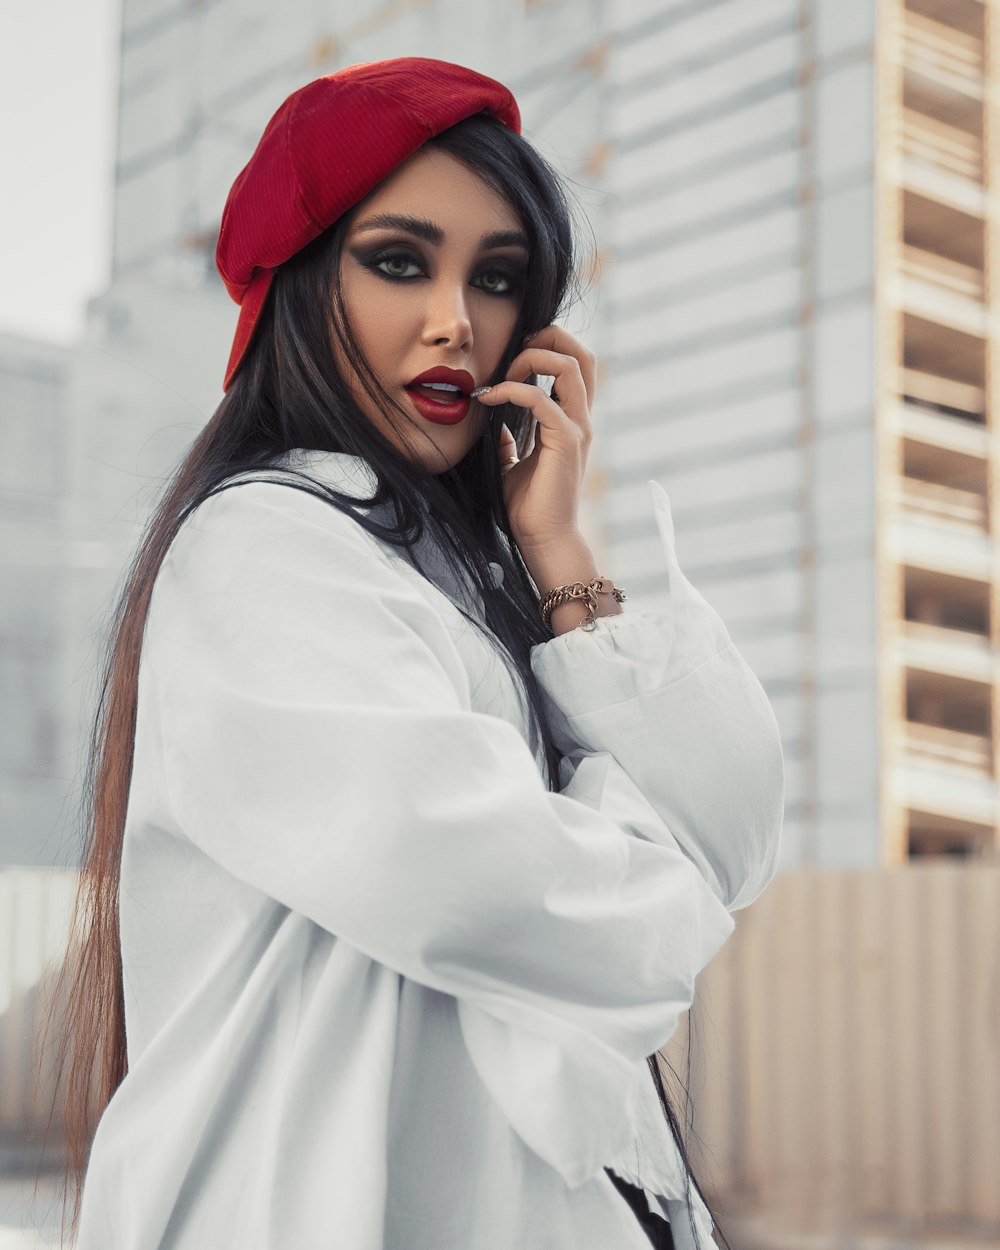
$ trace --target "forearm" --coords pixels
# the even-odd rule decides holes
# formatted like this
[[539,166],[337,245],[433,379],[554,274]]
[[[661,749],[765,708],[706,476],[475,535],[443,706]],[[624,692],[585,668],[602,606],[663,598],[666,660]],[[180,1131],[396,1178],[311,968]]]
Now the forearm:
[[[582,535],[576,535],[540,549],[520,548],[522,557],[541,598],[557,587],[577,581],[588,582],[602,575],[593,552]],[[553,610],[550,620],[553,634],[557,636],[577,627],[588,617],[587,601],[581,599],[563,603]],[[600,593],[597,597],[596,617],[622,613],[622,607],[611,594]]]

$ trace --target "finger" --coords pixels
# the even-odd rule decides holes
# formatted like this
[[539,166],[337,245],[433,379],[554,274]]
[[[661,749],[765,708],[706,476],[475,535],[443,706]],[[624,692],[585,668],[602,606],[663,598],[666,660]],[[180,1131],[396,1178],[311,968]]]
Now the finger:
[[550,376],[555,378],[568,377],[578,377],[585,386],[579,361],[574,356],[548,349],[531,346],[521,351],[512,361],[508,371],[508,378],[512,380],[523,380],[531,374]]
[[589,405],[593,406],[597,377],[597,360],[595,355],[563,327],[552,325],[548,325],[526,341],[528,347],[553,350],[562,354],[574,357],[579,365],[586,389]]
[[530,348],[516,356],[508,371],[508,380],[521,381],[534,374],[553,377],[552,395],[561,406],[579,407],[580,411],[577,419],[589,422],[590,412],[590,399],[578,362],[575,357],[543,349]]
[[589,439],[591,433],[589,422],[585,420],[576,420],[539,387],[532,384],[508,380],[494,385],[490,390],[478,396],[481,402],[491,405],[507,402],[529,410],[540,425],[558,433],[565,429],[567,424]]

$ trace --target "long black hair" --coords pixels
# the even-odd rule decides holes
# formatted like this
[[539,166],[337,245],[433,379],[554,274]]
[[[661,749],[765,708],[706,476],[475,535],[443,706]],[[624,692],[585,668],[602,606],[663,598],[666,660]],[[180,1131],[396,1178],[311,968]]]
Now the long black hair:
[[[332,335],[356,377],[405,445],[420,436],[410,417],[379,382],[365,360],[350,325],[338,278],[349,213],[277,270],[251,343],[226,395],[189,454],[199,465],[200,486],[178,502],[185,514],[244,470],[265,468],[278,454],[301,447],[361,456],[375,471],[379,487],[370,500],[352,500],[302,474],[301,488],[350,513],[365,530],[396,547],[426,576],[415,547],[428,526],[452,572],[470,577],[483,598],[487,629],[456,605],[513,666],[528,707],[534,747],[543,744],[549,788],[557,789],[560,756],[549,731],[544,702],[529,662],[530,648],[552,636],[538,614],[538,597],[517,549],[505,510],[498,448],[503,423],[508,424],[521,456],[528,453],[535,422],[529,411],[506,404],[488,408],[484,435],[460,462],[442,473],[432,473],[393,445],[359,410],[329,348]],[[577,291],[572,218],[564,191],[551,169],[526,141],[485,113],[455,125],[427,143],[462,161],[516,209],[529,240],[529,260],[519,312],[513,333],[489,383],[502,381],[525,336],[553,322]],[[396,520],[390,524],[369,515],[369,505],[390,504]],[[503,569],[503,591],[495,589],[489,566],[492,561]]]
[[[522,456],[528,454],[534,438],[534,419],[528,410],[504,404],[490,409],[484,435],[459,463],[436,475],[402,453],[363,415],[334,363],[331,334],[357,376],[406,446],[413,435],[411,419],[371,374],[352,331],[340,293],[339,272],[348,214],[277,269],[249,347],[222,401],[181,460],[151,516],[112,615],[109,647],[92,734],[84,792],[86,841],[67,969],[67,1021],[62,1054],[69,1067],[65,1115],[74,1195],[72,1226],[76,1224],[89,1144],[97,1120],[127,1071],[118,906],[122,844],[133,757],[139,657],[153,583],[170,543],[194,508],[246,471],[267,470],[282,454],[299,448],[345,453],[362,458],[375,472],[377,488],[369,501],[346,496],[303,473],[292,484],[342,510],[381,541],[396,546],[425,575],[415,547],[428,526],[448,565],[482,594],[485,624],[455,604],[518,674],[535,750],[541,745],[548,789],[558,790],[560,753],[554,743],[542,693],[530,665],[530,649],[552,637],[538,614],[538,594],[518,551],[505,510],[499,452],[501,426],[507,424]],[[560,179],[530,143],[485,113],[458,123],[427,143],[463,163],[514,208],[529,239],[529,260],[518,321],[490,383],[502,381],[525,336],[553,323],[579,292],[572,211]],[[655,1055],[649,1064],[672,1135],[687,1163],[683,1134],[663,1086]],[[491,561],[503,569],[503,590],[494,587]]]

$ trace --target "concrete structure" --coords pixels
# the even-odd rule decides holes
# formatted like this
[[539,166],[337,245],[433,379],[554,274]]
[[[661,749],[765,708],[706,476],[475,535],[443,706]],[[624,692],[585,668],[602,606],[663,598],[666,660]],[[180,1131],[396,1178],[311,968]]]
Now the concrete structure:
[[[659,478],[673,500],[682,566],[720,612],[771,696],[783,731],[788,781],[783,864],[854,868],[901,863],[910,853],[992,854],[997,831],[992,630],[996,589],[989,392],[989,226],[997,207],[985,188],[992,139],[985,123],[992,5],[972,0],[754,0],[510,0],[500,5],[414,1],[327,11],[295,0],[278,10],[257,2],[231,6],[125,0],[112,287],[95,301],[66,385],[74,421],[67,471],[67,532],[86,545],[88,570],[72,574],[69,673],[79,683],[94,652],[81,649],[119,576],[143,514],[194,432],[216,406],[236,312],[213,270],[214,245],[224,196],[275,106],[298,84],[350,62],[414,53],[464,61],[509,82],[522,102],[526,134],[566,173],[595,229],[595,289],[568,322],[599,354],[603,367],[585,525],[602,560],[637,602],[661,602],[665,581],[644,480]],[[18,843],[1,833],[0,859]]]
[[637,592],[656,586],[655,549],[634,484],[651,474],[662,477],[674,501],[682,562],[692,580],[720,610],[775,701],[788,762],[784,863],[851,868],[895,864],[920,854],[995,855],[997,846],[996,641],[997,578],[995,441],[988,412],[996,334],[989,316],[991,224],[998,216],[988,174],[997,164],[986,106],[996,73],[994,6],[971,0],[728,3],[658,3],[639,21],[635,5],[622,5],[607,70],[608,187],[614,196],[606,297],[612,386],[607,534],[617,575]]
[[660,477],[673,499],[681,566],[723,617],[772,698],[782,731],[788,771],[783,865],[865,866],[880,862],[873,413],[875,396],[873,10],[872,4],[760,0],[752,5],[729,2],[648,4],[646,19],[636,22],[633,5],[620,5],[606,116],[612,145],[607,174],[614,193],[612,265],[608,277],[612,425],[608,532],[618,576],[638,593],[656,586],[655,545],[642,514],[637,481]]
[[996,293],[997,137],[989,109],[1000,67],[996,6],[969,0],[899,0],[882,8],[879,100],[881,205],[876,224],[880,265],[877,300],[883,346],[876,414],[878,481],[883,839],[889,861],[911,852],[995,855],[997,851],[997,654],[1000,589],[997,464],[1000,451],[995,420],[997,330],[990,312]]
[[48,864],[65,861],[66,853],[61,843],[65,805],[76,763],[70,738],[64,642],[71,555],[62,516],[70,477],[68,391],[71,351],[5,334],[0,340],[0,668],[4,713],[0,720],[0,861]]

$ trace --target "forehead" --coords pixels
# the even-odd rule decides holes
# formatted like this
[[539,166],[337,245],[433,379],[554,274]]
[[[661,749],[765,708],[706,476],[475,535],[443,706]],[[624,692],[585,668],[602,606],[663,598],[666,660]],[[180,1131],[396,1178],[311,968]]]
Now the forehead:
[[371,213],[397,213],[426,218],[442,226],[447,234],[450,223],[454,232],[478,236],[487,229],[518,229],[521,224],[518,215],[510,204],[467,166],[446,152],[430,147],[423,147],[408,158],[355,207],[351,215],[352,226]]

